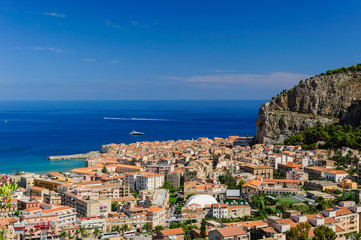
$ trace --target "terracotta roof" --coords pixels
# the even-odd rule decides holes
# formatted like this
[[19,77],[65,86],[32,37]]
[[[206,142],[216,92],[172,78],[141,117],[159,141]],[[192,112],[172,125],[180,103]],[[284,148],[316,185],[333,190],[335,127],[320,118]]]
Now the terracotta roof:
[[236,226],[234,227],[230,227],[218,229],[216,230],[224,237],[228,237],[242,235],[246,235],[246,233],[243,229],[242,227]]
[[174,229],[162,230],[158,232],[162,232],[160,233],[165,236],[174,235],[184,234],[184,232],[182,228],[176,228]]
[[304,165],[300,164],[298,164],[291,162],[289,162],[284,166],[293,168],[297,167],[301,167]]
[[162,210],[162,208],[154,206],[152,206],[148,208],[148,211],[154,213]]

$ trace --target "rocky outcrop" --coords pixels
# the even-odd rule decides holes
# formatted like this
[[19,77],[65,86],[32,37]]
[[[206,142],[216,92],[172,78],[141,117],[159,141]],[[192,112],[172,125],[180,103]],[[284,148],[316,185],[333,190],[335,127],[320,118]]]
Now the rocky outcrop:
[[292,134],[303,130],[314,125],[318,121],[324,124],[330,124],[340,121],[353,125],[358,125],[361,120],[360,114],[361,112],[361,96],[361,72],[350,72],[346,73],[323,76],[316,76],[306,81],[302,81],[296,86],[290,90],[284,91],[270,101],[263,104],[259,111],[257,122],[256,142],[271,143],[282,143],[284,139]]

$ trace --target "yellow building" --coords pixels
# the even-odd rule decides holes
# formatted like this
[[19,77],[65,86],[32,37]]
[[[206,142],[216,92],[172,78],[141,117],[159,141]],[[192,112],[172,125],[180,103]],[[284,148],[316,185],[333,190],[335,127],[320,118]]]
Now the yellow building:
[[357,183],[355,182],[353,182],[349,179],[344,179],[340,182],[339,183],[339,187],[340,187],[346,190],[350,190],[357,189]]
[[55,191],[59,188],[57,187],[63,184],[60,182],[58,182],[50,180],[38,179],[34,179],[34,186],[38,187],[45,188],[51,191]]

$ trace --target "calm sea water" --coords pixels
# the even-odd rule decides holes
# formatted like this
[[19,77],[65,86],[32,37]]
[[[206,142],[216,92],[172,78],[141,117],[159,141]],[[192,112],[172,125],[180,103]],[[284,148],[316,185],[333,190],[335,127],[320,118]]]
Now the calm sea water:
[[[0,101],[0,173],[8,173],[19,168],[23,171],[43,172],[53,170],[61,171],[84,166],[84,160],[50,161],[45,160],[50,155],[60,155],[81,153],[100,149],[101,144],[116,143],[130,143],[140,141],[191,139],[201,137],[226,137],[232,135],[254,135],[256,131],[255,123],[259,108],[263,101],[237,100],[233,101]],[[127,135],[133,130],[145,132],[145,135],[134,137]]]

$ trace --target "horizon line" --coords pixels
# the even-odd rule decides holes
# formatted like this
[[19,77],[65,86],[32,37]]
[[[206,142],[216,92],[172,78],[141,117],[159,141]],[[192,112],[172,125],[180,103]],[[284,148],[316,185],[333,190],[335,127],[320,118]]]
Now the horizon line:
[[263,99],[248,99],[244,98],[246,99],[0,99],[0,102],[22,101],[24,102],[29,101],[27,102],[34,101],[269,101],[271,100]]

